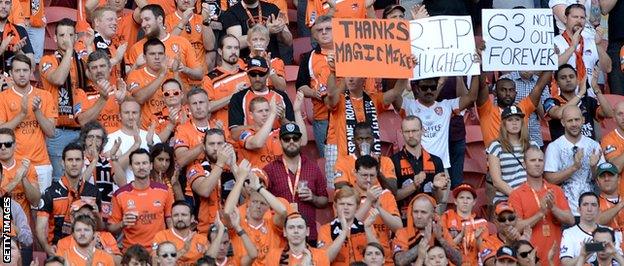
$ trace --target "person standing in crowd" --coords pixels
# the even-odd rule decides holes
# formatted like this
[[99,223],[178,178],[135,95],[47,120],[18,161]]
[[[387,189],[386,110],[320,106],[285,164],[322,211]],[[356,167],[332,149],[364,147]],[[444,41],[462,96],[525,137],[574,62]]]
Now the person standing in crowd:
[[498,202],[507,200],[509,195],[515,188],[526,182],[526,171],[524,165],[524,152],[531,146],[535,146],[539,147],[537,143],[529,140],[528,132],[524,119],[525,115],[519,107],[512,105],[504,109],[501,114],[501,127],[499,137],[495,139],[486,151],[488,162],[488,169],[493,185],[496,190],[496,194],[492,201],[495,205]]
[[104,52],[110,59],[110,71],[106,74],[111,77],[111,81],[115,81],[120,78],[126,78],[125,64],[123,60],[128,47],[128,42],[120,43],[116,31],[119,27],[119,23],[115,9],[108,6],[103,6],[95,9],[91,15],[93,23],[93,35],[87,35],[85,42],[87,53],[90,54],[98,50]]
[[[13,0],[10,0],[0,4],[0,30],[1,28],[0,34],[6,38],[8,38],[0,48],[0,55],[2,59],[0,61],[0,69],[7,72],[10,68],[10,63],[15,54],[22,53],[29,57],[34,64],[34,51],[27,31],[24,26],[17,25],[15,21],[10,21],[10,16],[12,15],[14,8]],[[19,1],[16,5],[20,5]],[[37,55],[41,58],[41,54]]]
[[309,234],[307,241],[313,245],[317,240],[317,231],[314,225],[317,209],[321,209],[326,207],[328,203],[328,196],[325,182],[322,173],[317,164],[306,156],[301,154],[301,147],[303,146],[301,129],[295,123],[288,123],[281,126],[280,131],[280,143],[284,154],[270,163],[263,168],[268,178],[268,189],[274,195],[285,199],[291,202],[291,207],[300,214],[308,224]]
[[191,224],[195,217],[191,206],[184,201],[175,201],[172,205],[171,217],[172,221],[172,226],[171,228],[160,231],[154,235],[152,243],[152,249],[155,250],[157,255],[163,259],[167,259],[167,257],[163,257],[161,248],[166,248],[164,247],[160,247],[166,243],[173,246],[174,252],[178,251],[176,255],[171,258],[175,258],[181,263],[193,263],[203,256],[203,255],[208,249],[207,238],[199,234],[191,228]]
[[169,143],[169,140],[173,137],[176,132],[176,127],[186,123],[191,116],[191,113],[188,105],[185,101],[185,95],[183,91],[183,85],[176,79],[167,79],[162,82],[161,88],[163,95],[164,105],[162,109],[153,114],[150,120],[150,124],[156,123],[155,132],[164,143]]
[[269,65],[271,70],[267,80],[267,85],[277,90],[286,90],[285,71],[284,61],[279,57],[271,58],[267,49],[269,44],[271,35],[269,29],[265,26],[261,24],[256,24],[248,30],[246,42],[247,41],[250,52],[249,57],[246,61],[250,58],[257,57],[264,57]]
[[[424,132],[420,118],[416,116],[409,115],[404,118],[401,124],[401,132],[405,145],[400,151],[391,156],[393,162],[397,181],[397,192],[395,197],[400,210],[402,219],[405,225],[408,213],[408,204],[414,196],[420,193],[433,193],[433,183],[440,182],[441,179],[445,179],[444,168],[442,161],[440,158],[427,152],[423,147],[421,143],[422,136]],[[441,192],[445,190],[437,190],[434,196],[437,201],[441,201],[444,196]]]
[[[206,254],[210,258],[214,259],[215,263],[219,265],[235,265],[250,266],[257,257],[258,253],[257,249],[254,245],[246,231],[241,227],[240,223],[241,219],[238,210],[234,209],[231,214],[227,214],[229,222],[227,226],[219,219],[217,218],[209,231],[208,235],[209,241],[211,244]],[[229,251],[231,247],[230,230],[242,239],[244,250],[244,252],[230,253]]]
[[602,225],[609,226],[617,232],[622,232],[622,227],[624,224],[624,212],[620,212],[624,207],[624,200],[620,200],[620,192],[619,187],[621,182],[618,170],[612,163],[606,162],[599,164],[597,168],[596,182],[601,193],[599,199],[600,213],[598,219],[598,223]]
[[[548,182],[543,178],[544,172],[544,154],[538,147],[531,147],[525,151],[524,158],[527,175],[527,182],[513,190],[509,197],[510,206],[515,209],[523,227],[518,229],[523,232],[527,228],[532,229],[531,238],[531,243],[534,243],[537,250],[537,257],[542,261],[547,260],[549,249],[554,245],[558,246],[561,239],[561,227],[564,225],[570,226],[575,224],[574,217],[570,211],[570,207],[562,189],[558,186]],[[559,256],[558,248],[555,253],[555,257]]]
[[170,266],[179,265],[177,262],[181,260],[178,257],[178,252],[175,245],[171,242],[167,241],[163,241],[154,251],[156,258],[154,261],[158,264],[156,265],[165,266]]
[[[613,117],[613,109],[594,80],[595,85],[587,89],[587,85],[585,81],[578,82],[577,77],[577,72],[571,65],[565,64],[560,66],[555,73],[555,77],[559,88],[559,92],[557,96],[544,100],[544,109],[546,113],[551,119],[548,121],[551,137],[554,140],[563,135],[565,130],[562,125],[562,117],[563,109],[567,106],[578,106],[581,110],[583,115],[584,121],[580,132],[585,136],[595,140],[597,139],[596,130],[594,120],[600,121],[604,119]],[[594,97],[589,96],[593,93]],[[578,95],[576,92],[578,88]]]
[[[598,265],[624,265],[624,258],[621,250],[617,244],[615,235],[616,235],[612,229],[605,227],[599,227],[593,231],[592,236],[593,236],[592,241],[596,243],[602,243],[604,247],[603,251],[596,252],[596,260],[593,262]],[[577,261],[583,261],[583,259],[587,257],[587,255],[593,256],[593,254],[585,254],[584,255],[582,251]]]
[[620,50],[624,45],[624,27],[620,26],[624,24],[624,1],[612,0],[600,0],[600,6],[602,15],[609,15],[608,24],[608,42],[607,51],[612,63],[612,71],[608,75],[608,83],[611,93],[620,95],[624,95],[624,69],[622,68],[624,64],[621,60]]
[[[600,142],[603,153],[606,160],[614,165],[619,172],[620,178],[624,177],[624,155],[624,102],[617,102],[614,107],[614,119],[616,123],[616,126],[614,130],[606,134],[601,138]],[[623,185],[624,187],[624,183],[620,183],[619,187],[619,191],[624,192]]]
[[577,200],[582,193],[589,191],[593,191],[595,188],[594,178],[597,165],[605,161],[601,151],[599,143],[583,135],[582,132],[583,119],[582,112],[577,106],[566,106],[562,111],[562,123],[565,131],[563,135],[549,144],[544,162],[545,179],[550,183],[560,185],[564,192],[573,215],[579,216]]
[[[60,180],[54,182],[50,187],[45,190],[38,208],[36,224],[36,236],[39,243],[45,252],[51,256],[55,254],[55,246],[60,239],[71,234],[72,230],[70,207],[73,202],[80,199],[90,202],[101,209],[101,195],[98,188],[85,179],[92,173],[83,173],[84,161],[84,152],[83,147],[76,143],[70,143],[64,149],[62,154],[64,174]],[[96,222],[100,225],[100,220]]]

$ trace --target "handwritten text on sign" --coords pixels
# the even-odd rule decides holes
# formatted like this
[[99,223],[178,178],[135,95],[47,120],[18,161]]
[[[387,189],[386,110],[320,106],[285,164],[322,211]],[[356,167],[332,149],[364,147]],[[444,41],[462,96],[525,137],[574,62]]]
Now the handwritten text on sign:
[[340,77],[372,77],[395,78],[411,78],[412,71],[409,65],[410,56],[409,31],[408,21],[396,20],[354,19],[334,19],[332,23],[336,65],[336,75]]
[[410,33],[412,53],[416,55],[419,64],[414,69],[414,79],[422,79],[431,77],[446,76],[454,76],[477,75],[480,73],[479,64],[472,62],[475,55],[475,43],[471,20],[469,16],[436,16],[423,19],[415,20],[410,21]]
[[553,43],[554,31],[552,12],[550,9],[511,9],[507,10],[491,9],[483,9],[483,37],[486,44],[486,49],[483,54],[484,71],[546,70],[556,70],[558,65]]

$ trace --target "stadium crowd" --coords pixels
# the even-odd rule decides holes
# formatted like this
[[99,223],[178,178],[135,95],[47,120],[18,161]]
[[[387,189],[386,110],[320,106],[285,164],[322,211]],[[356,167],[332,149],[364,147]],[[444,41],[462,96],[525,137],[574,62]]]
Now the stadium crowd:
[[[0,83],[0,194],[3,198],[3,226],[3,248],[10,240],[10,254],[3,253],[3,265],[305,265],[623,265],[624,195],[624,23],[624,0],[426,0],[422,1],[368,0],[77,0],[71,13],[52,14],[64,10],[38,0],[0,0]],[[550,8],[553,13],[554,46],[558,59],[558,71],[483,72],[477,76],[439,77],[416,80],[361,77],[337,77],[332,30],[332,18],[416,19],[442,15],[471,15],[477,40],[474,62],[479,63],[485,44],[480,37],[481,11],[485,8]]]

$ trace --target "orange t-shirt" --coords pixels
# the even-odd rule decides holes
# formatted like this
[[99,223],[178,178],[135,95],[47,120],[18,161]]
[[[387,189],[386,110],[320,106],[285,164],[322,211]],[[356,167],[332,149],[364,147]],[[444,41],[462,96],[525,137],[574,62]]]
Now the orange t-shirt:
[[[152,115],[148,123],[150,126],[153,121],[156,121],[156,132],[159,133],[163,131],[165,129],[169,122],[169,118],[170,112],[168,107],[164,106],[161,111],[156,113]],[[181,117],[186,117],[186,119],[191,119],[191,114],[189,109],[187,105],[182,105],[181,107],[181,111],[179,115]],[[175,127],[176,127],[181,126],[178,122]],[[174,131],[172,134],[175,133]]]
[[[397,231],[392,241],[393,250],[394,252],[389,254],[395,254],[398,252],[405,252],[414,247],[418,245],[420,240],[423,236],[419,230],[415,228],[415,233],[412,235],[409,234],[409,229],[405,227],[398,230]],[[452,237],[449,235],[448,230],[443,230],[443,236],[447,243],[452,247],[457,248],[453,241]],[[431,235],[429,241],[429,247],[434,246],[435,242],[435,236]]]
[[[203,145],[205,133],[201,131],[197,128],[193,122],[192,118],[189,118],[186,123],[176,126],[175,130],[175,134],[173,137],[173,141],[174,149],[181,147],[185,147],[191,149],[198,145]],[[205,157],[203,153],[195,159],[195,163],[201,163]],[[229,131],[225,129],[224,133],[226,142],[231,142],[230,139]],[[216,122],[211,120],[209,123],[208,129],[212,128],[216,128]]]
[[[354,187],[357,186],[356,181],[356,177],[354,171],[355,163],[357,159],[355,155],[348,155],[344,156],[340,156],[335,165],[335,177],[334,184],[345,183],[350,185]],[[384,156],[380,156],[380,171],[384,176],[385,178],[396,179],[396,175],[394,165],[392,161],[389,157]]]
[[115,224],[121,222],[125,213],[134,211],[138,213],[137,224],[130,226],[126,226],[123,230],[124,237],[123,242],[123,250],[134,244],[140,244],[151,252],[152,244],[152,240],[155,234],[166,228],[166,219],[171,217],[171,210],[173,202],[173,194],[169,191],[167,186],[163,184],[155,182],[151,182],[148,188],[141,190],[134,187],[133,183],[128,184],[120,188],[113,194],[112,200],[112,213],[109,219],[110,223]]
[[186,242],[190,241],[189,249],[183,256],[178,258],[178,263],[184,265],[191,265],[195,263],[198,259],[202,257],[208,248],[208,241],[205,235],[198,234],[194,234],[190,240],[179,235],[172,229],[167,229],[159,232],[154,236],[153,241],[153,250],[155,251],[159,244],[166,241],[172,242],[176,247],[178,251],[183,249]]
[[[67,250],[63,253],[57,252],[56,256],[61,256],[65,258],[66,262],[69,266],[78,266],[87,265],[88,258],[86,254],[82,254],[77,250],[76,246],[73,246]],[[96,265],[111,266],[115,265],[113,257],[109,254],[101,250],[94,248],[92,260],[92,265]]]
[[[179,36],[184,38],[188,40],[193,47],[194,55],[195,59],[198,61],[199,65],[203,67],[205,73],[207,69],[207,65],[205,60],[206,52],[207,52],[204,46],[203,35],[203,30],[213,30],[203,25],[203,20],[202,16],[194,13],[189,22],[188,27],[181,31]],[[173,14],[166,16],[165,23],[165,27],[168,32],[171,33],[179,23],[182,18],[179,11],[175,11]],[[195,81],[195,85],[200,82]]]
[[484,237],[481,245],[481,249],[479,251],[479,257],[481,261],[485,264],[486,261],[492,258],[494,258],[495,260],[497,250],[504,245],[504,244],[496,234],[491,234],[493,235],[488,235]]
[[241,132],[238,140],[239,150],[238,148],[239,156],[239,160],[246,159],[251,163],[252,167],[260,168],[261,169],[268,164],[283,154],[283,152],[280,141],[279,136],[280,129],[276,129],[270,132],[268,137],[264,144],[264,146],[258,149],[254,150],[250,150],[245,148],[245,144],[248,139],[256,134],[257,130],[254,128],[248,128]]
[[[501,121],[501,117],[502,109],[493,103],[492,99],[488,97],[488,99],[482,106],[478,106],[477,108],[479,119],[481,122],[481,129],[485,146],[485,147],[489,147],[492,141],[498,138],[500,131]],[[536,108],[529,97],[522,99],[517,105],[526,115],[534,112]],[[525,128],[528,124],[528,120],[529,116],[527,115],[524,118],[524,122]]]
[[[16,185],[12,191],[7,195],[14,200],[21,206],[30,222],[32,220],[31,213],[31,205],[28,201],[25,193],[24,186],[21,182]],[[1,186],[5,190],[8,184],[14,180],[17,171],[22,165],[21,160],[14,159],[13,165],[9,167],[5,164],[2,165],[3,170],[2,175]],[[38,184],[38,178],[37,174],[33,165],[31,164],[28,168],[25,177],[31,184]]]
[[[268,253],[272,249],[283,249],[287,243],[283,237],[282,230],[275,225],[272,220],[265,215],[263,223],[257,226],[252,226],[243,218],[245,222],[241,222],[241,226],[246,232],[256,248],[258,252],[258,256],[254,261],[253,265],[260,266],[264,265],[264,262]],[[241,237],[235,234],[230,234],[230,236],[234,254],[247,254]],[[266,212],[270,214],[270,211]]]
[[463,219],[455,210],[451,209],[446,211],[441,217],[441,225],[446,230],[455,229],[459,234],[465,226],[466,230],[464,234],[463,241],[458,245],[463,256],[462,265],[478,265],[478,255],[479,251],[477,245],[476,239],[474,235],[478,227],[485,229],[482,234],[483,238],[488,235],[487,221],[483,219],[474,219],[474,213],[470,219]]
[[[610,161],[624,153],[624,137],[620,133],[617,128],[605,135],[600,141],[601,146],[604,156],[607,161]],[[620,194],[624,194],[624,182],[619,182],[619,188]],[[620,170],[620,181],[624,176],[624,171]]]
[[[13,1],[13,7],[21,9],[18,13],[19,18],[17,18],[17,22],[13,22],[17,25],[19,21],[24,21],[29,18],[31,27],[41,28],[45,27],[46,21],[44,10],[44,3],[40,1],[32,0],[20,0],[18,1]],[[11,13],[14,13],[14,10],[12,8]]]
[[[114,236],[110,232],[100,231],[95,232],[96,244],[96,248],[104,251],[109,254],[121,256],[123,255],[119,249],[118,244]],[[70,251],[76,244],[72,234],[59,240],[56,245],[57,249],[57,254],[63,254]]]
[[[324,51],[317,53],[313,51],[310,55],[310,58],[308,62],[308,67],[310,79],[310,88],[315,91],[320,91],[322,95],[327,93],[327,89],[328,79],[331,72],[330,68],[327,62],[327,53]],[[327,120],[329,115],[328,109],[323,100],[312,98],[313,108],[313,112],[314,120]]]
[[[25,118],[14,129],[16,137],[16,144],[15,156],[18,158],[27,158],[31,160],[31,164],[35,166],[50,164],[45,139],[44,133],[40,127],[34,113],[30,107],[35,96],[41,97],[41,109],[45,117],[54,119],[58,118],[57,102],[53,100],[52,96],[49,92],[32,87],[28,95],[28,112]],[[5,123],[11,120],[21,112],[21,106],[22,94],[18,93],[13,87],[4,91],[0,92],[0,122]]]
[[122,13],[120,16],[118,13],[118,22],[116,34],[113,42],[118,44],[122,44],[125,42],[127,42],[129,48],[133,46],[138,40],[138,34],[140,29],[140,25],[134,20],[133,13],[131,12],[129,13]]
[[[363,253],[368,243],[364,229],[364,224],[354,219],[350,234],[346,239],[338,254],[331,264],[337,266],[346,266],[350,265],[350,262],[363,260]],[[334,240],[340,233],[342,228],[339,220],[337,218],[321,226],[318,232],[318,248],[327,248],[332,244]]]
[[[165,46],[165,53],[169,60],[169,67],[174,59],[179,57],[183,65],[193,69],[200,68],[199,60],[195,56],[194,48],[188,40],[183,37],[169,34],[162,40]],[[143,54],[143,47],[147,39],[143,38],[132,46],[125,54],[125,64],[129,65],[133,65],[141,54]],[[201,84],[201,81],[193,80],[185,74],[180,73],[180,77],[183,84],[193,84],[197,85]]]
[[[216,67],[216,69],[210,72],[207,77],[205,77],[201,85],[208,94],[210,101],[214,101],[229,97],[235,93],[237,85],[242,82],[250,85],[250,82],[247,74],[241,67],[234,72],[231,72],[221,67]],[[224,125],[228,125],[228,105],[225,106],[215,111],[211,115],[211,119],[222,121]]]
[[[42,80],[43,89],[49,92],[52,96],[55,102],[59,104],[59,115],[57,121],[57,126],[80,127],[75,117],[80,108],[76,103],[85,97],[85,94],[81,94],[76,90],[80,87],[79,80],[78,67],[74,58],[71,61],[69,74],[68,78],[71,78],[71,89],[73,102],[74,104],[70,106],[70,100],[68,95],[64,93],[60,93],[60,87],[65,87],[65,85],[57,86],[48,82],[48,75],[57,69],[61,59],[61,55],[56,52],[50,55],[44,55],[41,59],[40,64],[41,82]],[[86,71],[83,72],[85,81],[87,80]],[[67,102],[65,106],[60,105],[61,102]]]
[[166,17],[175,12],[176,10],[175,1],[163,0],[147,0],[148,4],[155,4],[160,5],[163,9]]
[[[390,243],[391,241],[391,237],[394,235],[390,228],[384,223],[382,217],[378,216],[375,221],[373,225],[375,230],[375,234],[379,242],[384,248],[384,254],[393,254]],[[382,209],[383,209],[392,215],[397,217],[401,217],[394,195],[388,190],[384,189],[378,200]],[[386,256],[385,261],[385,265],[392,265],[393,261],[392,256]],[[361,206],[366,201],[366,196],[361,197]],[[360,195],[366,195],[364,191],[360,191]]]
[[[327,254],[326,250],[314,248],[309,248],[310,252],[312,256],[312,264],[316,266],[330,266],[330,261]],[[272,266],[277,266],[281,265],[280,260],[281,260],[281,256],[284,250],[283,248],[277,248],[269,250],[263,265]],[[288,259],[288,266],[300,265],[302,261],[303,257],[299,258],[289,254]]]
[[[207,234],[210,226],[215,220],[217,214],[221,206],[220,186],[220,176],[217,182],[209,197],[200,197],[199,202],[198,222],[197,229],[200,234]],[[185,193],[188,196],[192,196],[191,190],[194,182],[201,178],[206,178],[209,176],[210,172],[204,168],[201,164],[196,163],[190,166],[189,166],[186,174],[187,180],[187,185]]]
[[[516,213],[520,219],[526,219],[536,214],[540,209],[538,200],[546,196],[549,190],[553,190],[555,197],[555,205],[561,210],[566,211],[570,210],[567,200],[561,188],[557,186],[544,181],[544,185],[546,189],[542,188],[534,193],[527,183],[525,183],[513,190],[509,197],[509,203],[515,209]],[[546,261],[548,257],[548,252],[553,245],[559,246],[562,235],[561,225],[550,211],[545,217],[534,225],[532,229],[531,240],[537,250],[537,256],[541,261]],[[545,226],[549,232],[549,236],[545,236],[543,229]],[[555,258],[559,258],[559,249],[556,250]],[[559,266],[559,261],[555,259],[555,264]]]
[[[150,125],[150,118],[155,114],[161,111],[165,106],[163,93],[161,89],[156,89],[155,93],[145,102],[141,106],[141,129],[147,129]],[[152,82],[157,79],[157,74],[152,74],[147,67],[142,67],[144,68],[134,70],[129,73],[127,78],[128,90],[133,95],[138,91],[143,89]],[[165,80],[174,76],[168,72],[167,77],[163,80]]]
[[[96,120],[99,121],[109,134],[121,128],[120,107],[115,98],[114,92],[111,92],[106,102],[104,108],[100,112]],[[100,93],[95,88],[91,87],[92,88],[86,91],[79,89],[76,90],[76,94],[81,94],[86,96],[76,100],[75,102],[80,105],[81,112],[85,112],[93,107],[96,103],[100,97]]]
[[[367,13],[366,0],[338,0],[334,2],[336,5],[335,9],[334,18],[359,18],[361,19],[366,18]],[[326,0],[307,0],[306,19],[306,25],[311,28],[315,21],[319,16],[326,15],[329,11],[329,5]]]
[[[332,110],[330,107],[330,116],[327,137],[327,145],[338,145],[338,156],[344,155],[348,155],[346,132],[346,121],[345,94],[340,94],[338,103],[336,105]],[[366,119],[364,109],[364,103],[363,98],[357,98],[350,96],[357,122],[365,122]],[[368,94],[376,109],[376,113],[379,114],[387,109],[387,105],[384,105],[383,97],[383,93]]]

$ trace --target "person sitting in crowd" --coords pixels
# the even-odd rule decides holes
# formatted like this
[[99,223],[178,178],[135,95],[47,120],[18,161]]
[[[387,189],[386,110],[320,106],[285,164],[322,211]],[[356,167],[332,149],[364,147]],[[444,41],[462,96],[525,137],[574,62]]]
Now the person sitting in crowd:
[[[530,238],[530,230],[526,227],[522,232],[517,229],[523,227],[516,213],[514,208],[510,206],[507,202],[499,202],[495,208],[495,218],[494,223],[497,229],[497,234],[490,234],[482,238],[482,242],[479,252],[479,256],[484,265],[489,266],[495,265],[495,251],[504,246],[510,246],[519,241],[528,241]],[[533,256],[535,259],[535,252],[533,252]]]

